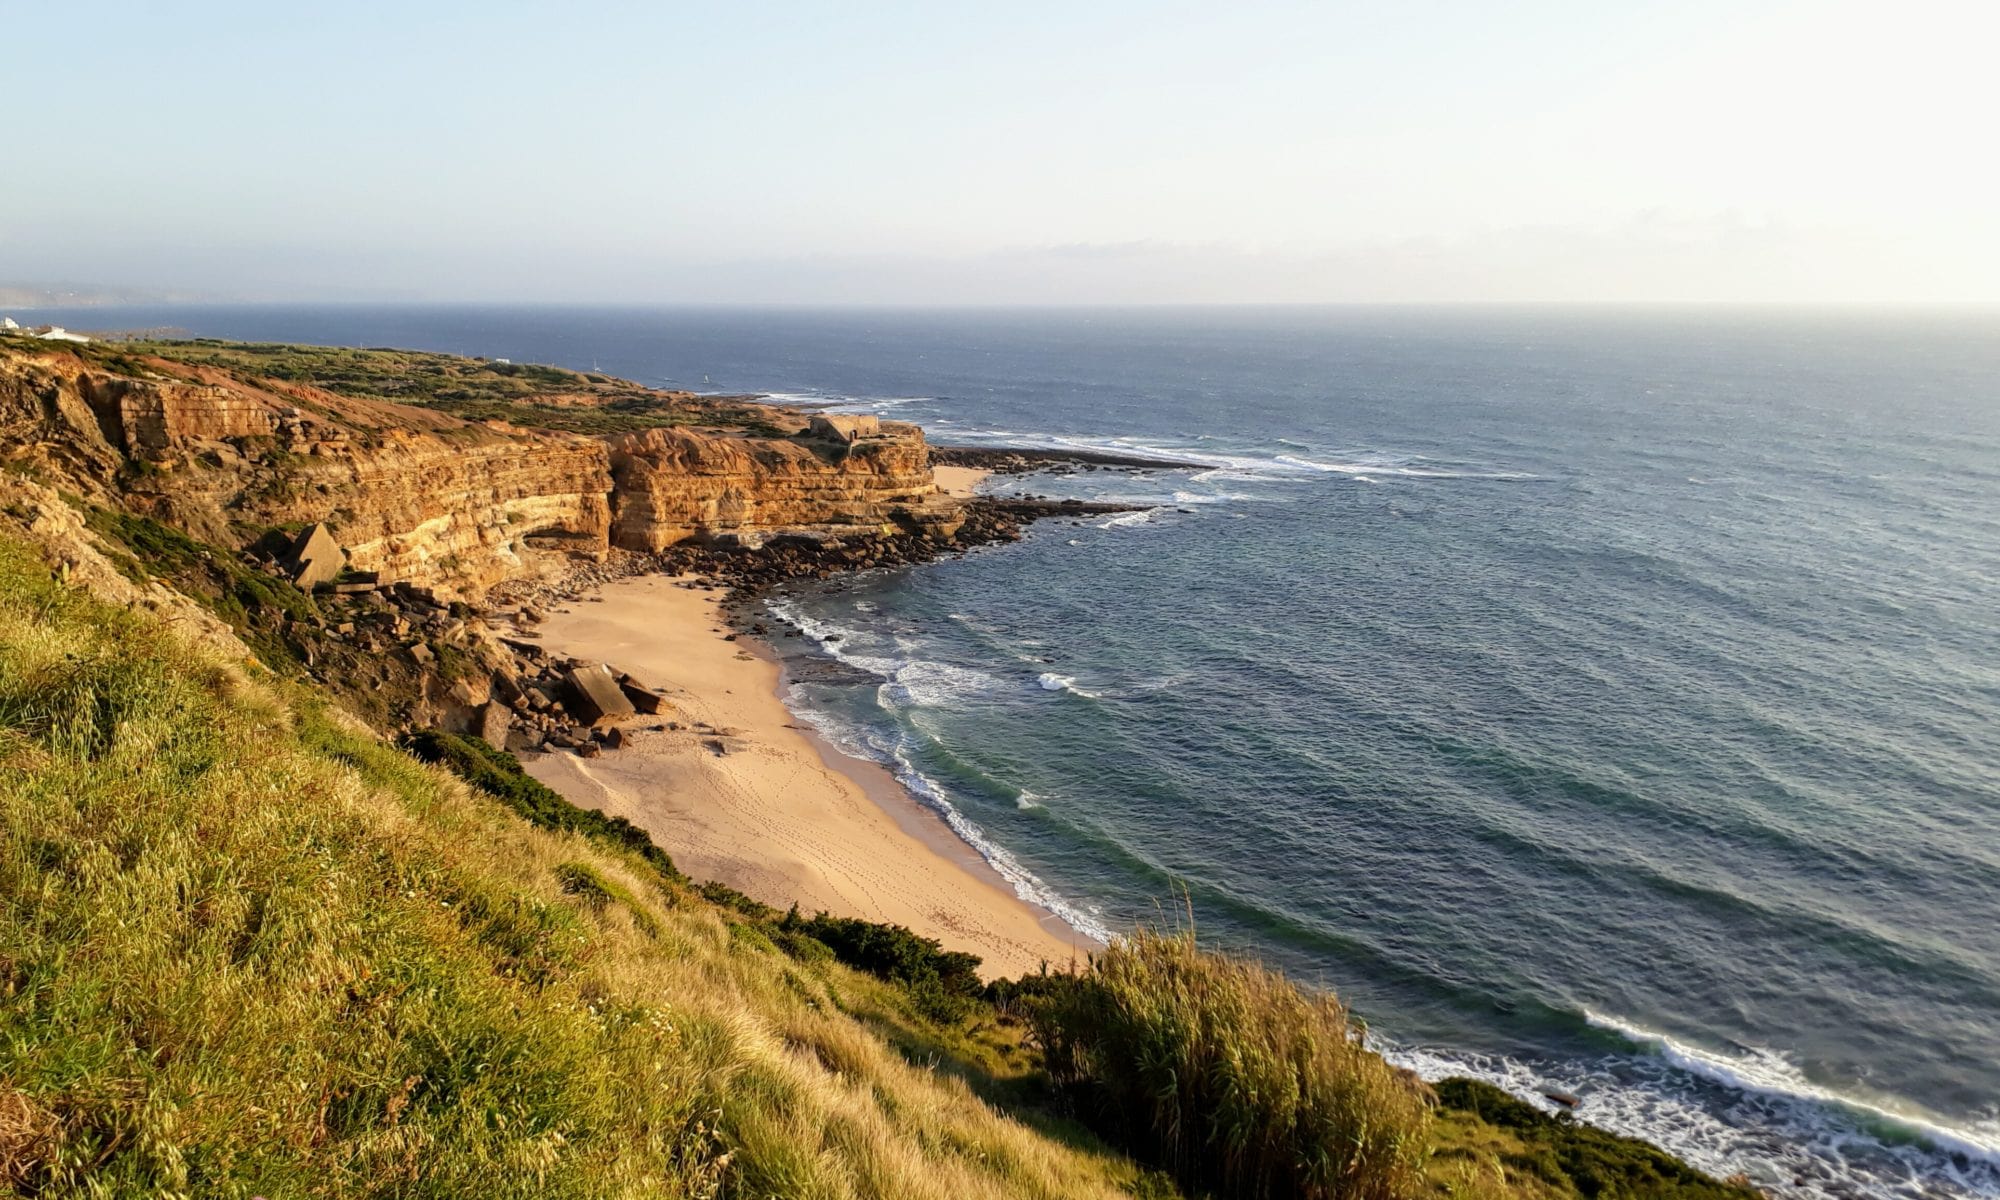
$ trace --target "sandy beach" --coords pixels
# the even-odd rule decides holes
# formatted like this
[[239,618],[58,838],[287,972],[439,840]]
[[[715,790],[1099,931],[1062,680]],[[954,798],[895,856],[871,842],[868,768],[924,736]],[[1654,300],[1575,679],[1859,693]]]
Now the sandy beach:
[[[691,588],[666,577],[642,576],[607,585],[597,597],[569,604],[538,627],[541,642],[553,652],[612,664],[668,695],[676,711],[627,723],[628,746],[589,760],[563,752],[527,757],[527,770],[573,802],[627,818],[646,830],[694,878],[720,880],[765,903],[900,924],[981,957],[986,976],[1013,976],[1066,961],[1095,945],[1052,915],[1019,899],[1003,879],[878,765],[844,756],[795,720],[780,701],[780,670],[773,658],[747,640],[727,641],[718,591]],[[679,722],[680,730],[651,728],[664,721]]]
[[969,497],[975,494],[978,484],[991,475],[991,471],[983,468],[946,466],[933,466],[933,474],[939,490],[949,495],[960,497]]

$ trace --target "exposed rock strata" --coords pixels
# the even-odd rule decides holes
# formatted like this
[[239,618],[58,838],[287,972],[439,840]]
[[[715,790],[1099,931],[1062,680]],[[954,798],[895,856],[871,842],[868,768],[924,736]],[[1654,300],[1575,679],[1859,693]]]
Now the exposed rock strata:
[[[652,552],[687,541],[755,546],[774,536],[829,542],[907,533],[948,540],[965,518],[961,506],[936,491],[921,430],[892,422],[847,444],[806,437],[753,437],[740,432],[665,428],[610,439],[526,430],[497,422],[471,423],[431,411],[157,360],[105,369],[70,353],[0,351],[0,456],[96,503],[151,515],[215,545],[247,545],[271,527],[329,524],[352,569],[466,595],[619,547]],[[797,415],[772,410],[777,427],[804,427]]]
[[738,538],[753,541],[789,533],[823,538],[848,539],[921,531],[948,538],[965,519],[962,507],[936,490],[921,429],[912,424],[881,423],[879,433],[850,442],[708,436],[673,427],[625,436],[613,444],[611,459],[616,501],[613,541],[622,548],[654,552],[690,539]]

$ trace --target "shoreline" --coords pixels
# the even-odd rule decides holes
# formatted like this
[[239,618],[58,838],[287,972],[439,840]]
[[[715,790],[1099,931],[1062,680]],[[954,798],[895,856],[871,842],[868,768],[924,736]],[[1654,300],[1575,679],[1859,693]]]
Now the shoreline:
[[673,711],[626,722],[626,745],[594,759],[558,752],[523,757],[527,772],[574,803],[625,818],[644,829],[691,877],[717,880],[768,904],[903,925],[950,948],[980,955],[982,977],[1018,976],[1081,958],[1100,944],[1019,895],[1001,874],[881,764],[847,755],[813,730],[784,704],[784,669],[768,644],[733,632],[723,609],[725,593],[678,576],[640,575],[614,581],[549,613],[535,631],[546,650],[584,660],[610,662],[666,694]]

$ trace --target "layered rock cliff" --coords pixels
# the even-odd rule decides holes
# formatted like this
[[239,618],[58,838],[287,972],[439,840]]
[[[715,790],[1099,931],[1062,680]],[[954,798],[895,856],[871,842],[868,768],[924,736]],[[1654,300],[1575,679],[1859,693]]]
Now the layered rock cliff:
[[[454,592],[473,593],[572,556],[602,554],[610,545],[649,552],[689,540],[750,542],[789,534],[823,541],[915,531],[946,539],[963,522],[963,509],[935,489],[921,430],[894,423],[851,441],[806,436],[753,436],[739,430],[660,428],[606,438],[523,429],[499,421],[469,422],[443,413],[157,358],[141,360],[0,345],[0,458],[99,503],[153,516],[216,545],[246,546],[272,528],[325,522],[354,569]],[[773,408],[766,429],[803,428],[799,414]]]
[[692,538],[732,537],[753,539],[790,534],[833,539],[916,532],[949,537],[964,521],[963,509],[936,490],[921,429],[909,424],[883,423],[878,434],[850,442],[814,438],[784,439],[710,436],[670,427],[626,435],[613,443],[611,455],[615,502],[613,541],[621,547],[652,552]]

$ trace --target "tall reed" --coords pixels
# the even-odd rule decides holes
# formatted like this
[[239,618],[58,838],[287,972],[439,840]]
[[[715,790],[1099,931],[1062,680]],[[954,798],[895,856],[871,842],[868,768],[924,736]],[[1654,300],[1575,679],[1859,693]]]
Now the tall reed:
[[1423,1193],[1429,1141],[1429,1102],[1422,1086],[1364,1047],[1361,1030],[1333,995],[1302,989],[1268,967],[1198,949],[1192,930],[1165,932],[1142,929],[1095,958],[1087,971],[1071,977],[1049,976],[1023,1006],[1052,1078],[1073,1096],[1088,1122],[1190,1185],[1233,1197],[1376,1200],[1398,1200]]

